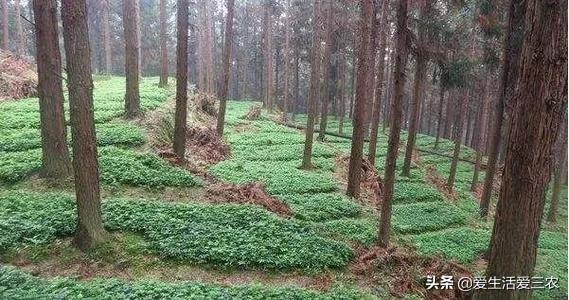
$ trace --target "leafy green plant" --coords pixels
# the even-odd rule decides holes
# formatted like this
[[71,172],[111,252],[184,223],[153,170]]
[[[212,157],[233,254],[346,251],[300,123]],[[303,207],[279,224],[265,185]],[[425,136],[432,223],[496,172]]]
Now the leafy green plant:
[[0,152],[0,181],[7,183],[14,183],[19,181],[30,175],[35,173],[40,170],[42,162],[41,161],[42,154],[40,149],[31,149],[31,150],[12,152]]
[[439,193],[437,189],[429,185],[424,183],[410,182],[397,182],[395,185],[395,189],[393,201],[394,204],[403,204],[421,202],[429,202],[442,201],[444,200],[443,196]]
[[412,236],[412,241],[420,255],[431,256],[440,255],[448,259],[453,259],[460,263],[471,263],[478,258],[488,249],[490,238],[490,233],[485,230],[475,229],[465,227],[455,228]]
[[454,226],[466,224],[466,215],[452,204],[443,202],[425,202],[411,204],[397,205],[393,207],[393,225],[394,230],[400,233],[420,233],[430,231],[438,230]]
[[157,187],[172,186],[189,187],[201,185],[201,181],[196,177],[190,173],[182,169],[171,166],[156,155],[149,153],[139,153],[132,150],[123,149],[112,146],[99,148],[99,163],[101,171],[101,178],[105,183],[114,184],[118,183],[123,184],[137,186]]
[[317,194],[289,194],[277,195],[276,197],[287,203],[294,212],[295,218],[303,220],[313,221],[317,222],[345,217],[355,217],[362,213],[362,207],[340,193],[319,193]]

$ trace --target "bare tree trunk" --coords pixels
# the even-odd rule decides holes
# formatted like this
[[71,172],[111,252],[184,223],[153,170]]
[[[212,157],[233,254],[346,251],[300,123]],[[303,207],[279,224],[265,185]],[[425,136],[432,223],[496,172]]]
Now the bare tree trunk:
[[487,77],[484,84],[484,94],[481,100],[482,100],[478,108],[477,117],[477,123],[476,128],[477,128],[474,139],[474,148],[476,151],[476,155],[474,172],[470,190],[474,192],[478,185],[478,181],[482,156],[482,143],[483,133],[482,129],[486,127],[486,107],[489,97],[490,81]]
[[2,30],[3,40],[3,49],[6,50],[10,50],[9,47],[9,25],[8,20],[9,20],[7,0],[2,0],[2,10],[3,14],[2,21],[2,26],[3,32]]
[[273,70],[272,33],[272,7],[270,1],[266,1],[263,5],[264,5],[264,68],[264,103],[269,111],[272,112],[273,104]]
[[289,90],[290,68],[290,18],[291,20],[290,0],[287,0],[286,6],[285,35],[284,61],[284,80],[283,103],[283,116],[285,123],[288,118],[289,107],[288,109],[289,103]]
[[295,55],[294,61],[295,60],[294,86],[294,101],[292,109],[291,120],[294,121],[296,112],[296,108],[297,108],[300,102],[300,78],[299,74],[300,60],[300,51],[298,46],[296,46],[294,51]]
[[223,79],[220,97],[220,102],[217,123],[217,132],[220,136],[223,135],[225,114],[228,91],[229,83],[231,60],[231,54],[233,35],[233,26],[234,4],[234,0],[227,0],[227,11],[225,34],[225,40],[223,62],[223,68],[224,66],[223,75]]
[[125,118],[134,118],[140,114],[139,81],[139,58],[138,29],[137,17],[136,14],[137,0],[124,0],[123,15],[125,42],[125,61],[126,83],[125,108]]
[[443,87],[442,84],[439,87],[439,96],[438,117],[435,143],[434,145],[434,149],[438,149],[439,141],[442,133],[441,132],[442,128],[443,117],[442,119],[443,112],[444,100],[444,96],[445,92]]
[[567,125],[567,116],[562,125],[563,129],[559,131],[563,134],[559,135],[555,151],[557,152],[554,169],[554,177],[552,191],[552,197],[547,217],[547,221],[551,223],[556,223],[562,182],[562,174],[566,173],[567,159]]
[[382,104],[382,97],[384,97],[384,87],[385,51],[388,31],[387,28],[387,17],[389,10],[389,0],[386,0],[381,3],[380,12],[381,16],[379,21],[378,30],[379,37],[378,46],[378,58],[379,60],[376,72],[375,98],[371,120],[371,129],[369,146],[368,159],[372,165],[375,165],[375,160],[380,119]]
[[41,1],[33,0],[33,6],[35,19],[36,55],[38,74],[38,84],[42,145],[42,170],[40,174],[43,177],[60,179],[68,177],[72,172],[66,136],[66,129],[63,104],[64,100],[61,77],[61,59],[58,42],[57,9],[56,0]]
[[321,104],[319,132],[317,140],[324,141],[327,124],[328,105],[330,101],[332,101],[333,96],[332,89],[334,84],[332,82],[332,74],[335,62],[332,59],[333,52],[336,45],[336,39],[335,35],[333,6],[332,1],[328,1],[327,9],[326,11],[327,17],[325,51],[322,60],[324,65],[322,69],[323,79],[323,90],[321,99],[320,100]]
[[112,58],[111,41],[110,18],[110,5],[109,0],[102,0],[103,8],[103,38],[104,42],[105,62],[105,70],[107,74],[112,74]]
[[384,247],[389,246],[391,226],[392,202],[394,187],[396,163],[400,138],[402,107],[402,103],[404,94],[405,78],[405,67],[407,59],[407,50],[406,46],[407,36],[407,16],[408,0],[399,0],[398,4],[396,24],[396,47],[394,76],[394,95],[393,102],[391,106],[391,120],[388,150],[385,164],[384,187],[384,193],[381,205],[380,214],[380,221],[378,239],[379,244]]
[[159,87],[164,87],[168,85],[168,73],[169,75],[168,66],[168,58],[167,37],[166,2],[168,0],[160,0],[159,16],[160,20],[160,42],[161,64],[161,69],[159,83]]
[[24,34],[21,20],[22,18],[20,17],[21,13],[20,0],[15,0],[14,5],[15,5],[16,19],[16,27],[18,39],[18,45],[17,50],[19,55],[24,55],[26,54],[25,43],[25,38]]
[[458,112],[456,116],[454,127],[454,137],[455,141],[453,153],[453,158],[451,164],[450,172],[449,177],[447,181],[447,186],[448,190],[453,191],[454,185],[459,158],[461,146],[461,142],[463,133],[463,125],[464,123],[462,118],[465,108],[468,106],[469,96],[467,91],[464,95],[459,95],[460,99],[458,105]]
[[176,101],[175,122],[173,148],[175,153],[180,159],[184,159],[185,155],[187,111],[187,93],[188,83],[187,79],[188,69],[187,64],[188,30],[188,0],[177,0],[177,43],[176,94]]
[[313,168],[311,161],[312,153],[314,129],[315,117],[317,113],[317,106],[320,95],[320,81],[321,43],[322,14],[321,12],[322,0],[315,0],[314,4],[313,31],[311,57],[311,73],[309,97],[307,106],[308,112],[307,124],[305,132],[305,143],[303,155],[302,169],[306,170]]
[[[501,278],[505,276],[533,276],[537,253],[537,248],[547,186],[550,179],[554,153],[554,146],[560,130],[567,103],[567,10],[565,1],[552,2],[535,0],[529,0],[522,2],[526,7],[525,13],[526,17],[523,44],[515,72],[519,75],[512,99],[514,106],[508,141],[503,179],[494,224],[486,276]],[[505,290],[478,290],[475,299],[532,299],[532,289]],[[508,38],[517,31],[510,30]],[[515,15],[511,10],[509,15]]]
[[71,121],[74,177],[78,219],[74,242],[80,250],[89,250],[104,242],[107,238],[107,234],[103,227],[101,209],[100,189],[93,107],[93,85],[91,76],[90,53],[87,19],[87,9],[85,0],[63,0],[61,10],[66,61],[67,79],[70,107],[70,117]]
[[413,96],[411,106],[411,110],[409,118],[410,121],[405,156],[403,165],[402,176],[409,177],[410,175],[411,163],[412,155],[415,144],[417,129],[419,123],[421,99],[423,98],[423,92],[424,86],[423,84],[425,80],[427,68],[427,61],[422,53],[418,53],[416,58],[417,62],[414,83]]
[[351,152],[348,169],[347,195],[355,198],[359,197],[362,159],[365,134],[366,112],[366,106],[369,95],[367,83],[369,76],[371,65],[371,56],[375,53],[373,46],[372,28],[374,20],[374,4],[372,0],[360,0],[360,32],[359,30],[360,39],[358,53],[358,66],[356,96],[354,109],[353,128],[351,148]]
[[[522,45],[522,41],[519,37],[524,35],[526,7],[523,0],[511,0],[507,32],[503,51],[504,62],[502,66],[500,89],[498,93],[498,98],[495,102],[495,111],[493,124],[489,142],[489,156],[486,171],[484,186],[480,202],[480,215],[486,218],[490,201],[498,156],[504,110],[504,106],[511,101],[512,95],[517,81],[518,75],[517,67],[520,56]],[[515,105],[514,101],[511,105]]]
[[339,71],[340,81],[340,90],[338,96],[340,97],[339,102],[339,106],[338,113],[339,111],[338,130],[338,134],[343,135],[343,126],[345,114],[345,102],[347,81],[346,79],[347,65],[345,56],[344,52],[340,54],[339,66],[340,72]]

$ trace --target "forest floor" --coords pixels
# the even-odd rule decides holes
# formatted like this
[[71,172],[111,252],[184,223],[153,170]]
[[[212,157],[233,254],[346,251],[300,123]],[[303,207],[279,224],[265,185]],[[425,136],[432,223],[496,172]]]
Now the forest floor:
[[[485,267],[483,256],[489,243],[492,223],[479,219],[477,198],[469,191],[474,165],[464,161],[459,163],[455,189],[450,195],[436,183],[448,176],[453,143],[443,139],[438,151],[448,156],[417,151],[410,178],[396,176],[392,228],[394,249],[375,249],[378,201],[367,187],[361,201],[344,197],[346,158],[350,153],[351,140],[328,135],[324,142],[315,142],[313,156],[314,171],[300,170],[304,139],[303,131],[278,124],[275,116],[264,111],[254,120],[246,117],[256,102],[230,101],[228,106],[224,141],[211,140],[205,126],[214,119],[201,113],[190,116],[191,127],[202,127],[190,134],[202,144],[191,144],[186,163],[169,163],[163,145],[168,144],[172,120],[165,117],[172,108],[173,87],[166,89],[157,88],[157,78],[144,78],[141,87],[141,103],[147,114],[137,121],[122,120],[124,78],[102,78],[95,80],[95,115],[103,196],[103,215],[106,228],[111,232],[111,241],[89,253],[80,253],[69,242],[75,228],[75,207],[72,182],[54,183],[36,177],[41,164],[38,100],[33,98],[0,103],[0,275],[0,298],[19,299],[36,297],[118,299],[151,298],[400,298],[453,298],[461,295],[426,291],[423,285],[426,275],[481,275]],[[539,299],[560,299],[567,297],[567,194],[565,186],[557,226],[544,223],[539,245],[536,275],[560,278],[560,289],[534,292]],[[376,161],[377,172],[382,176],[388,137],[381,133],[378,143]],[[434,137],[419,134],[417,148],[433,150]],[[466,160],[474,157],[473,149],[463,147],[460,156]],[[338,132],[338,122],[331,116],[327,131]],[[297,115],[296,125],[305,125],[306,116]],[[347,121],[343,132],[349,135],[353,129]],[[398,174],[402,164],[400,155]]]

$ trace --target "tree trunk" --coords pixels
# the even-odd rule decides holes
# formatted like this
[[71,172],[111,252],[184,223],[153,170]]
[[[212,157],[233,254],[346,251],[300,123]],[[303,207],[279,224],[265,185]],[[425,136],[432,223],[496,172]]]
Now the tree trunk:
[[168,73],[169,75],[168,66],[168,55],[167,38],[166,1],[168,0],[160,0],[159,16],[160,20],[160,43],[161,65],[161,69],[159,83],[159,87],[164,87],[168,85]]
[[288,109],[289,103],[289,89],[290,67],[290,18],[291,20],[290,0],[287,0],[286,6],[285,35],[284,61],[284,80],[283,103],[283,116],[285,123],[288,118],[289,107]]
[[328,6],[326,11],[327,17],[325,51],[322,60],[324,64],[322,72],[323,76],[323,88],[321,100],[321,104],[319,133],[317,139],[320,141],[324,141],[327,124],[328,106],[333,97],[333,92],[332,90],[334,86],[333,80],[335,64],[336,63],[332,58],[334,50],[336,46],[336,40],[334,26],[333,1],[328,1]]
[[378,239],[380,246],[385,247],[389,246],[391,226],[392,202],[394,187],[396,163],[400,138],[402,107],[401,105],[403,100],[405,83],[405,69],[407,58],[407,49],[406,45],[407,37],[407,14],[408,0],[399,0],[398,4],[396,24],[396,45],[394,77],[394,96],[391,108],[391,114],[388,150],[385,164],[384,187],[384,192],[380,212],[380,221]]
[[455,141],[453,153],[453,158],[451,164],[450,172],[449,177],[447,181],[447,186],[448,190],[453,191],[454,185],[459,158],[461,146],[461,142],[463,133],[463,125],[464,123],[462,117],[465,109],[468,105],[468,100],[469,96],[467,91],[464,96],[459,96],[460,98],[458,105],[458,111],[456,115],[454,127],[454,132],[453,137]]
[[339,74],[340,78],[340,90],[338,94],[339,98],[339,108],[338,112],[339,116],[338,125],[338,134],[343,134],[343,126],[345,114],[345,102],[347,82],[346,77],[347,65],[346,61],[345,54],[341,53],[340,55],[339,66],[340,70]]
[[409,120],[410,120],[406,149],[403,166],[402,176],[409,177],[410,175],[411,163],[412,155],[415,144],[417,129],[419,122],[421,100],[423,96],[424,83],[427,69],[427,61],[423,54],[419,53],[417,56],[416,70],[415,74],[413,95]]
[[474,148],[476,152],[476,156],[474,172],[470,190],[473,192],[475,191],[478,185],[478,181],[481,163],[482,157],[482,137],[483,139],[482,129],[486,127],[486,107],[488,100],[489,96],[490,82],[489,78],[487,77],[484,84],[484,94],[481,100],[481,102],[478,108],[477,117],[476,133],[474,133]]
[[313,167],[311,162],[314,130],[315,116],[317,113],[317,106],[320,95],[320,74],[321,52],[321,37],[322,19],[321,12],[322,0],[315,0],[314,4],[313,31],[311,61],[311,72],[310,87],[308,103],[308,109],[307,126],[305,132],[305,143],[303,155],[302,169],[310,169]]
[[350,161],[349,159],[347,191],[346,194],[351,197],[355,198],[359,198],[362,159],[365,134],[366,110],[369,94],[367,87],[371,65],[371,56],[375,53],[373,46],[372,28],[374,20],[374,4],[372,0],[360,0],[360,22],[359,31],[360,39],[358,53],[358,66],[356,96],[354,110],[354,116],[352,121],[353,127]]
[[25,38],[21,21],[22,18],[20,17],[21,13],[20,0],[15,0],[14,5],[15,5],[16,27],[18,39],[18,44],[17,51],[19,55],[24,55],[26,54],[25,43]]
[[3,14],[2,19],[2,23],[3,49],[6,50],[10,50],[9,47],[9,36],[8,9],[7,0],[2,0],[2,12]]
[[233,35],[233,26],[234,4],[234,0],[227,0],[227,11],[225,34],[223,64],[223,78],[220,97],[220,102],[217,123],[217,133],[221,136],[223,135],[225,114],[229,83],[231,60],[231,54]]
[[68,177],[72,173],[66,136],[66,129],[63,104],[64,100],[61,77],[61,59],[58,42],[57,9],[56,0],[42,1],[34,0],[33,5],[35,19],[36,55],[38,74],[38,84],[42,145],[42,170],[40,174],[42,177],[60,179]]
[[[504,172],[492,235],[489,259],[486,275],[501,278],[505,276],[533,276],[537,253],[537,248],[547,186],[550,178],[554,153],[554,146],[560,130],[567,103],[567,17],[566,2],[528,0],[522,3],[526,5],[524,38],[518,65],[512,71],[519,75],[512,99],[514,106],[507,147]],[[532,299],[532,290],[478,290],[477,299]],[[511,30],[508,38],[517,31]],[[514,14],[510,9],[510,16]]]
[[87,9],[85,0],[63,0],[61,10],[66,61],[67,81],[69,96],[72,139],[74,177],[78,219],[74,242],[82,251],[92,249],[106,240],[107,234],[103,227],[101,211],[101,204],[94,119],[93,106],[93,85],[91,76],[90,53],[87,19]]
[[547,221],[551,223],[556,223],[561,189],[562,181],[562,174],[566,173],[567,159],[567,126],[568,126],[566,117],[562,126],[563,130],[559,131],[563,134],[559,136],[557,142],[556,149],[555,149],[558,155],[556,155],[554,171],[554,177],[552,191],[552,197],[548,214]]
[[375,165],[375,160],[380,119],[382,104],[382,97],[384,97],[384,89],[385,55],[385,46],[387,39],[388,30],[387,29],[387,17],[389,10],[389,0],[382,1],[380,9],[381,16],[379,21],[378,30],[379,37],[378,46],[378,58],[379,60],[376,72],[377,76],[375,84],[375,100],[374,102],[371,120],[371,129],[369,146],[368,159],[372,165]]
[[[501,82],[497,98],[495,102],[495,111],[493,124],[489,142],[489,156],[487,165],[484,185],[480,203],[480,215],[486,218],[490,201],[498,156],[504,111],[504,106],[514,100],[511,100],[518,76],[518,72],[517,67],[521,52],[522,44],[521,36],[524,36],[526,7],[523,0],[511,0],[510,5],[508,25],[503,53],[504,62],[502,66]],[[514,101],[509,105],[515,105]]]
[[300,76],[299,72],[300,68],[300,51],[298,45],[294,50],[295,56],[294,60],[295,59],[294,84],[294,102],[292,106],[292,109],[291,120],[294,121],[296,110],[300,102]]
[[123,14],[123,18],[125,42],[125,61],[126,83],[125,108],[125,118],[134,118],[140,114],[139,81],[139,59],[138,28],[136,12],[137,0],[124,0]]
[[177,44],[176,93],[176,100],[175,121],[173,146],[175,154],[177,155],[179,159],[184,159],[185,155],[187,111],[187,93],[188,83],[187,79],[188,69],[187,65],[188,29],[188,14],[189,10],[188,5],[188,0],[177,0]]
[[109,0],[102,0],[103,8],[103,38],[104,42],[105,64],[105,70],[107,74],[112,74],[112,55],[111,40],[110,17],[110,5]]
[[270,1],[266,1],[263,5],[264,5],[264,97],[264,103],[268,110],[272,113],[273,93],[273,66],[272,62],[273,58],[272,51],[272,7]]

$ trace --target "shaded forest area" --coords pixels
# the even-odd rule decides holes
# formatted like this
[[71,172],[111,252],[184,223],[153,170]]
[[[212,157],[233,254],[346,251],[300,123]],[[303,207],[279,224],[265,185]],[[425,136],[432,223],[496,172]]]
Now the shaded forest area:
[[566,299],[568,294],[567,117],[567,0],[501,0],[0,0],[0,263],[0,299]]

